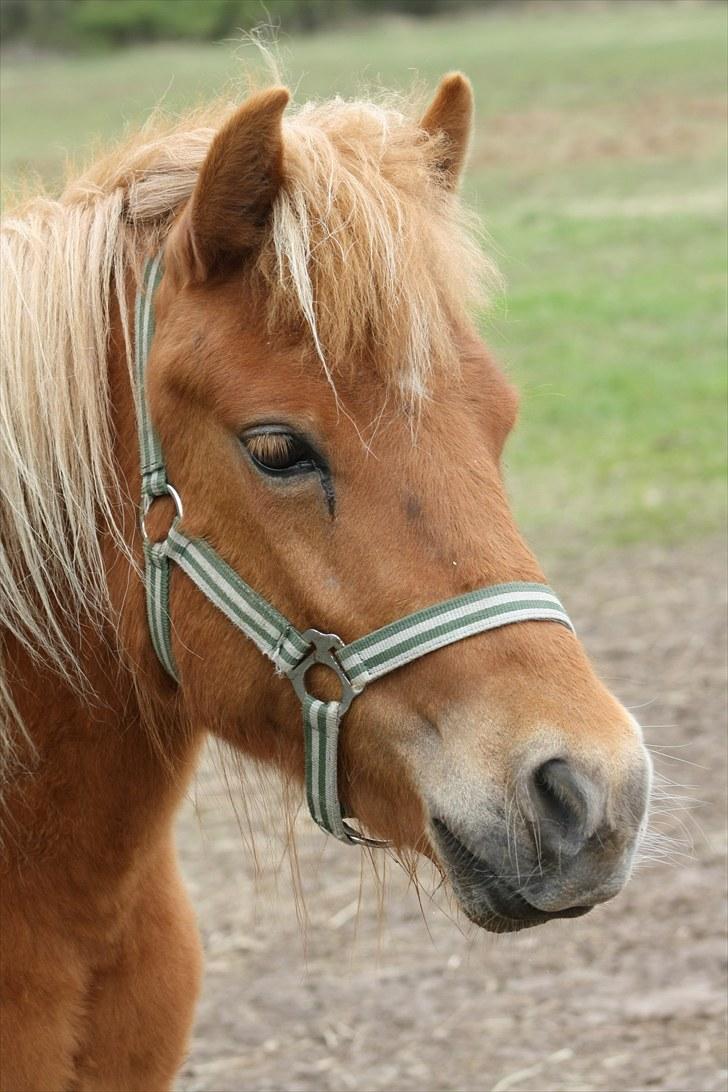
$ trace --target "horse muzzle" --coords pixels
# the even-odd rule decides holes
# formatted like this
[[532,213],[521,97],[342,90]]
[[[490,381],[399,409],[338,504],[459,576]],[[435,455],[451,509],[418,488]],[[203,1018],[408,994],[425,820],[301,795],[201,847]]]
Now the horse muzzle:
[[432,815],[429,826],[430,841],[465,914],[478,925],[492,932],[509,932],[544,923],[555,918],[576,917],[586,914],[592,907],[617,895],[626,882],[645,823],[650,782],[650,761],[642,751],[616,791],[610,791],[606,778],[590,773],[562,757],[551,758],[523,772],[508,806],[496,809],[478,831],[451,816]]

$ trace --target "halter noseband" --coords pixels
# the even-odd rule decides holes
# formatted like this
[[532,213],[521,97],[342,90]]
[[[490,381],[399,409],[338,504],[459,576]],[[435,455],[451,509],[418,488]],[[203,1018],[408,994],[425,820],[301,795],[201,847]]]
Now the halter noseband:
[[[209,600],[272,661],[277,672],[289,678],[302,705],[305,748],[305,775],[308,806],[315,823],[345,843],[381,847],[388,844],[364,837],[344,821],[337,785],[338,738],[341,719],[357,695],[372,681],[435,650],[484,631],[517,622],[537,620],[558,622],[573,631],[573,626],[563,606],[548,586],[536,583],[509,583],[483,588],[420,610],[347,644],[336,635],[311,629],[301,632],[241,578],[205,540],[188,536],[182,529],[183,500],[168,481],[160,442],[149,415],[145,384],[146,365],[154,332],[154,295],[163,273],[161,252],[146,264],[136,299],[135,325],[136,399],[141,461],[141,498],[140,521],[145,559],[147,616],[153,648],[168,675],[179,681],[172,651],[169,606],[170,562],[178,565]],[[305,674],[315,663],[327,665],[338,677],[342,691],[339,700],[321,701],[306,691]],[[145,517],[154,500],[170,495],[177,511],[165,540],[152,541],[146,533]]]

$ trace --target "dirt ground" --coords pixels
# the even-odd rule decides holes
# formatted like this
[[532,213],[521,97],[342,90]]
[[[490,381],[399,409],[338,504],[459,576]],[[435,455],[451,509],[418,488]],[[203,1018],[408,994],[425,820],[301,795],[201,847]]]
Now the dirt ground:
[[[556,922],[512,936],[496,937],[477,931],[457,915],[444,894],[423,896],[424,918],[416,894],[393,863],[387,863],[384,905],[371,869],[360,853],[326,838],[300,817],[297,842],[306,911],[295,899],[279,821],[264,812],[254,779],[245,786],[259,862],[256,869],[246,815],[236,815],[213,755],[209,755],[178,827],[183,868],[198,911],[207,957],[206,976],[190,1057],[178,1083],[179,1092],[441,1090],[564,1090],[661,1090],[713,1092],[726,1088],[725,796],[726,560],[724,545],[715,541],[671,550],[647,549],[587,560],[551,573],[589,650],[612,688],[642,721],[659,770],[687,802],[654,822],[675,840],[669,860],[643,864],[619,898],[579,920]],[[236,778],[231,778],[232,799],[244,799]],[[679,806],[662,800],[655,810]],[[435,885],[423,869],[425,889]]]

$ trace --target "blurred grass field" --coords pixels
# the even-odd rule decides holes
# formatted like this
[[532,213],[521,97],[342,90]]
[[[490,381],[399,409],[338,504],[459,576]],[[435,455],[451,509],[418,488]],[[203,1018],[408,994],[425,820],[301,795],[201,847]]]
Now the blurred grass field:
[[[432,87],[444,71],[461,67],[473,80],[477,101],[477,125],[466,192],[484,218],[491,246],[506,277],[508,292],[483,319],[484,335],[523,392],[521,423],[507,451],[509,480],[522,526],[534,543],[552,553],[638,541],[670,542],[714,532],[725,520],[726,408],[726,42],[728,9],[724,4],[666,5],[652,0],[578,9],[556,5],[421,23],[393,20],[280,42],[280,52],[297,98],[356,93],[364,83],[406,88],[415,79]],[[164,45],[78,58],[4,55],[2,67],[2,182],[12,190],[30,172],[57,188],[66,157],[140,122],[161,98],[173,112],[223,90],[257,59],[254,49],[230,42],[214,46]]]

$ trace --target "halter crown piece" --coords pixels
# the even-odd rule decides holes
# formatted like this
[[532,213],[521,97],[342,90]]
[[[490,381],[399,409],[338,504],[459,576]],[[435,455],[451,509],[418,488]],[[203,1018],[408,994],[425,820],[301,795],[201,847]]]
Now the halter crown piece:
[[[336,635],[309,628],[301,633],[272,605],[247,584],[205,540],[188,536],[182,528],[183,506],[179,494],[168,481],[160,442],[149,415],[145,382],[146,366],[154,331],[154,294],[163,274],[161,252],[145,265],[135,304],[135,362],[137,415],[141,458],[141,496],[140,519],[145,561],[146,607],[152,645],[164,669],[175,681],[179,681],[172,649],[169,604],[170,564],[177,564],[207,598],[272,661],[277,672],[289,678],[302,705],[305,748],[305,774],[308,806],[315,823],[345,843],[381,847],[389,844],[364,837],[344,821],[337,783],[338,734],[343,716],[357,695],[372,681],[435,650],[484,631],[522,621],[542,620],[560,623],[573,631],[573,626],[563,606],[548,586],[536,583],[509,583],[483,588],[420,610],[347,644]],[[339,700],[321,701],[306,690],[305,674],[314,663],[324,664],[337,674],[342,689]],[[177,510],[166,539],[153,542],[146,533],[145,518],[155,499],[170,495]]]

